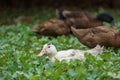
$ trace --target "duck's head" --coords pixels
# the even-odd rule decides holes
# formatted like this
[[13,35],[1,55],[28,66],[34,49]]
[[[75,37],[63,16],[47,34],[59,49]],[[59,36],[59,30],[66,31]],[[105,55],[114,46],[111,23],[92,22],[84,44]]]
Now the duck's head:
[[40,56],[41,56],[45,54],[49,56],[50,58],[50,56],[54,56],[57,52],[57,51],[56,47],[52,44],[45,44],[42,49],[42,51],[37,55]]
[[66,18],[63,14],[63,9],[56,9],[56,14],[59,19],[65,20]]
[[107,13],[102,13],[97,15],[97,20],[104,22],[106,22],[110,23],[112,27],[115,27],[114,19],[113,16]]

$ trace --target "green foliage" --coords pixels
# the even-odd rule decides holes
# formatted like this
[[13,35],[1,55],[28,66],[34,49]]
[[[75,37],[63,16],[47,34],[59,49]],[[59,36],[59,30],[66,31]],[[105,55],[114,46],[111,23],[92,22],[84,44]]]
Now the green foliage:
[[65,61],[53,63],[48,60],[47,60],[45,56],[41,57],[39,57],[37,56],[40,51],[42,47],[45,43],[51,43],[55,44],[58,50],[74,48],[75,49],[81,49],[85,50],[88,49],[88,48],[80,43],[73,35],[63,36],[54,37],[50,36],[39,36],[31,32],[31,27],[27,25],[12,25],[8,26],[4,26],[0,27],[0,73],[0,80],[46,80],[92,80],[115,80],[120,79],[120,63],[119,65],[120,59],[120,50],[113,50],[112,48],[104,50],[103,54],[101,54],[95,58],[93,56],[89,55],[84,55],[86,56],[86,60],[84,61],[80,61],[74,60],[69,63],[66,63]]
[[[66,61],[58,62],[57,61],[54,63],[50,62],[45,56],[41,57],[39,57],[37,56],[40,51],[42,47],[45,43],[52,43],[56,46],[58,50],[70,49],[70,48],[86,50],[89,48],[85,46],[80,43],[73,35],[63,36],[54,37],[50,36],[39,36],[31,32],[32,26],[21,24],[20,23],[16,25],[2,26],[0,28],[0,80],[120,80],[120,49],[116,50],[115,50],[112,48],[105,49],[103,53],[99,55],[95,58],[92,56],[87,54],[85,55],[86,59],[85,61],[81,61],[75,60],[70,61],[70,63],[64,62]],[[49,15],[46,17],[47,18]],[[117,17],[116,20],[118,19]]]

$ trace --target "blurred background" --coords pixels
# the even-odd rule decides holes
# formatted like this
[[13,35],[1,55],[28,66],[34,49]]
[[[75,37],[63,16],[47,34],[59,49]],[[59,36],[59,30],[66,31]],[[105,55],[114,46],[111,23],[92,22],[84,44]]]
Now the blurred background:
[[65,1],[57,0],[0,0],[0,7],[1,9],[5,7],[14,8],[20,8],[20,7],[24,8],[22,7],[27,8],[35,7],[48,6],[54,7],[57,6],[75,6],[83,8],[94,7],[98,7],[113,8],[119,8],[120,6],[120,0],[63,0]]
[[[107,10],[119,10],[120,6],[120,0],[63,0],[65,1],[59,0],[0,0],[0,25],[10,24],[14,23],[15,24],[19,22],[26,23],[28,24],[41,22],[49,18],[51,18],[55,17],[55,9],[59,7],[61,7],[69,9],[86,10],[95,11],[96,13],[103,12]],[[41,19],[42,17],[42,21]]]

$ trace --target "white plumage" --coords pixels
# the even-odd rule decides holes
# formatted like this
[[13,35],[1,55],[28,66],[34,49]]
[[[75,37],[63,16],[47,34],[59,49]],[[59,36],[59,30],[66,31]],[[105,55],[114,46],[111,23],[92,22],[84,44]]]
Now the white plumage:
[[39,54],[38,56],[42,56],[42,55],[46,54],[50,60],[54,62],[56,60],[62,61],[63,60],[67,60],[68,61],[72,59],[83,60],[85,59],[84,55],[85,53],[92,54],[94,56],[95,56],[103,51],[103,47],[102,47],[99,45],[98,44],[95,48],[88,50],[81,50],[73,49],[65,50],[57,52],[57,51],[56,47],[52,44],[45,44],[42,49],[42,50]]

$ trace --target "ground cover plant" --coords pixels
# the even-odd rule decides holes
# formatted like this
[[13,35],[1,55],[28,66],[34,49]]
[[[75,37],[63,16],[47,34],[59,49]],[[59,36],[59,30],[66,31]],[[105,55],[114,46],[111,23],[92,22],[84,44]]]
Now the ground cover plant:
[[[85,55],[87,60],[83,61],[72,60],[69,64],[64,61],[60,62],[56,61],[55,63],[50,62],[45,56],[41,57],[39,57],[37,56],[40,51],[42,47],[45,43],[52,43],[56,46],[58,50],[70,49],[70,48],[87,50],[89,48],[79,42],[76,37],[75,38],[72,34],[67,36],[59,36],[55,37],[49,36],[39,36],[34,33],[31,32],[31,29],[35,27],[36,24],[31,25],[23,24],[21,22],[15,25],[1,25],[0,30],[0,80],[120,80],[120,49],[114,50],[114,48],[106,48],[103,53],[99,55],[95,58],[93,56],[89,55]],[[116,10],[118,11],[114,12],[116,11],[112,11],[115,16],[115,20],[118,26],[118,30],[119,29],[120,23],[119,14],[120,16],[120,11]],[[44,20],[50,17],[48,16],[43,15],[42,18]]]

